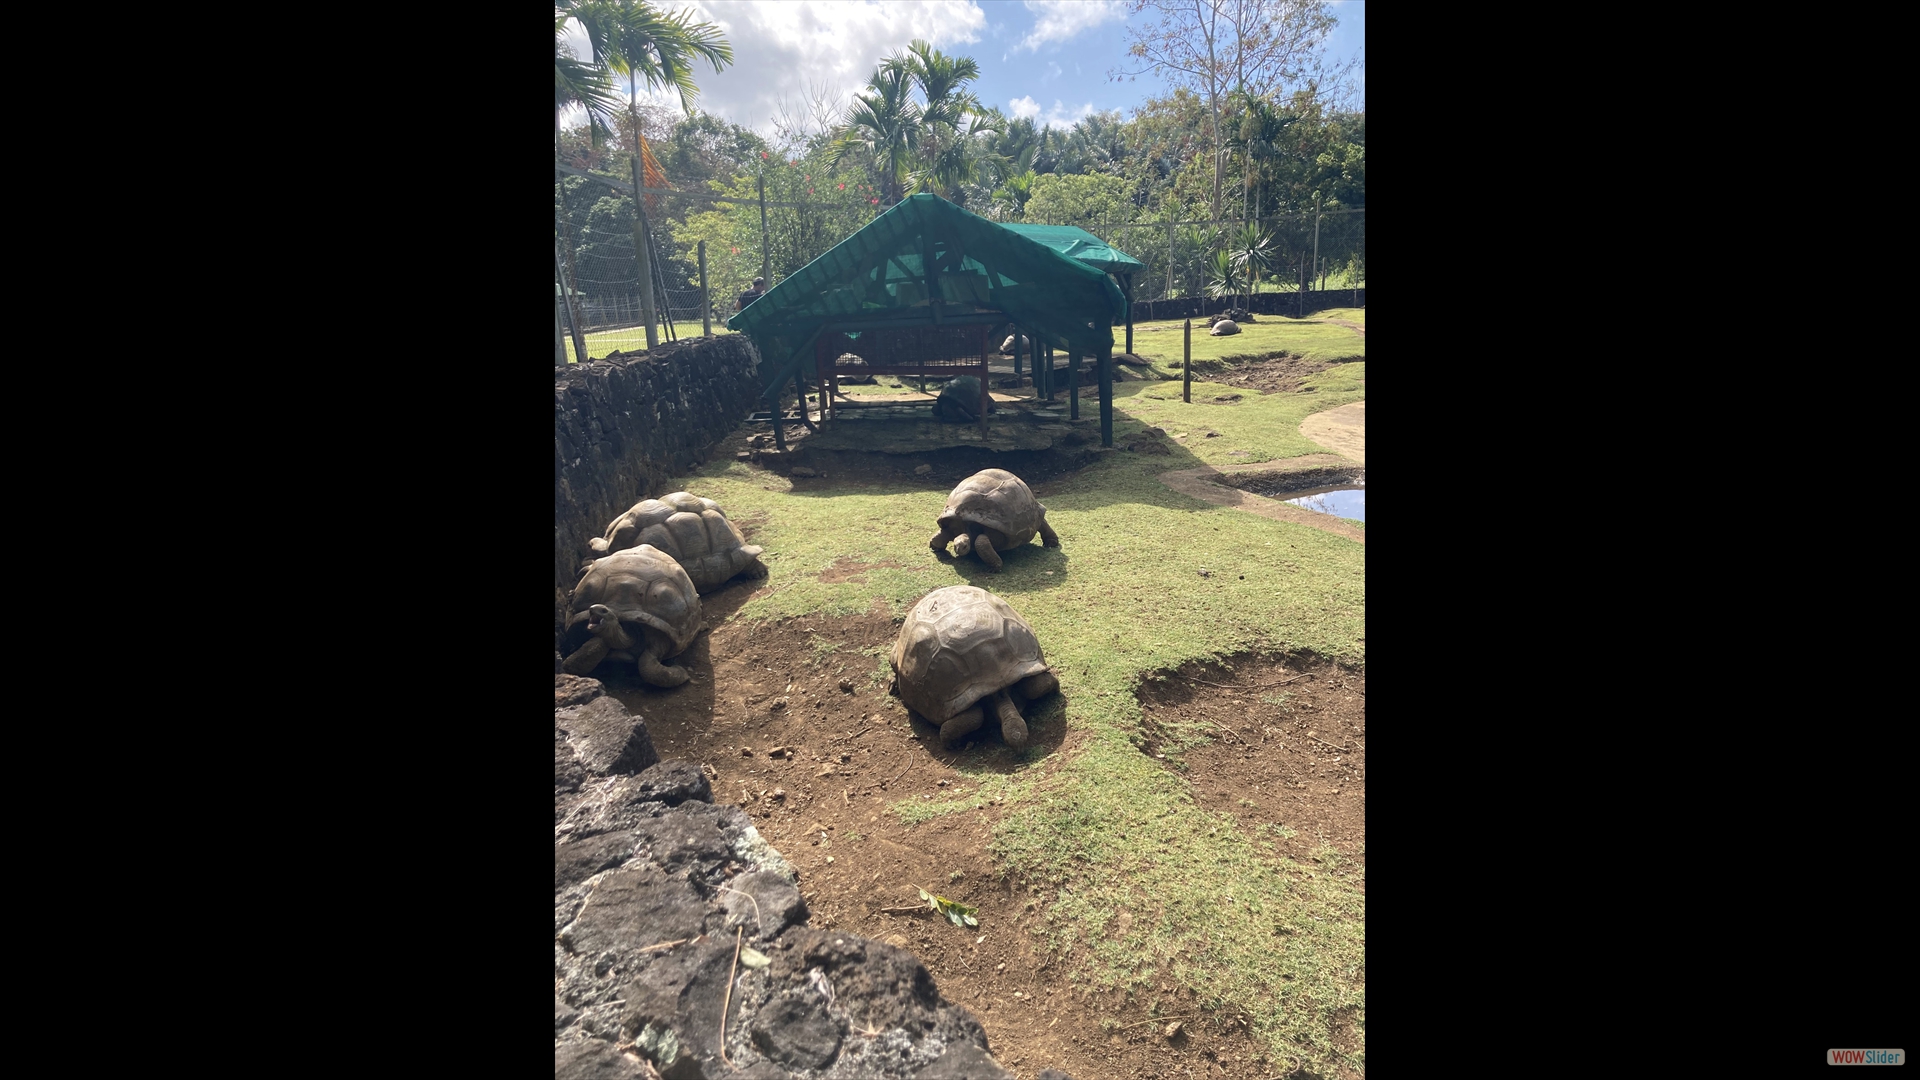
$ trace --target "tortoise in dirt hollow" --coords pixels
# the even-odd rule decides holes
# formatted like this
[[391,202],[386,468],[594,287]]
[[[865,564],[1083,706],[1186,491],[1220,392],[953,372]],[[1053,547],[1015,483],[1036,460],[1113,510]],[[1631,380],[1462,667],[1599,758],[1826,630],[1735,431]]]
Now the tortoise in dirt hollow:
[[1027,745],[1029,731],[1012,694],[1029,703],[1058,689],[1058,681],[1046,663],[1033,629],[1008,603],[984,589],[965,585],[942,588],[928,594],[908,613],[891,654],[896,676],[891,690],[912,709],[939,728],[943,745],[951,747],[982,726],[987,716],[997,716],[1005,742],[1016,750]]
[[670,555],[651,545],[643,544],[594,561],[574,590],[566,626],[564,672],[585,676],[606,660],[634,662],[643,680],[659,687],[675,687],[687,682],[691,675],[684,667],[664,665],[661,661],[680,654],[703,628],[700,598],[688,573]]
[[748,543],[716,502],[682,491],[639,502],[609,525],[603,537],[588,541],[597,558],[646,543],[670,555],[682,565],[698,590],[713,590],[741,573],[764,568],[757,560],[763,549]]
[[1019,477],[1000,469],[986,469],[966,479],[953,490],[937,523],[941,530],[929,543],[934,552],[944,551],[951,540],[956,558],[974,553],[995,572],[1004,564],[998,553],[1027,545],[1037,533],[1046,547],[1060,547],[1059,538],[1045,520],[1046,510],[1035,498],[1030,488]]

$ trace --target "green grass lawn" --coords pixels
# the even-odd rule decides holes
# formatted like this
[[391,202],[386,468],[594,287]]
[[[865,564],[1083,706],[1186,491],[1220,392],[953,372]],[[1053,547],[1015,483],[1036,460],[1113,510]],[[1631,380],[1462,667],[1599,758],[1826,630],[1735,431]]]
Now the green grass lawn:
[[[1364,1030],[1365,896],[1352,877],[1305,873],[1231,816],[1200,810],[1184,777],[1136,749],[1142,716],[1133,690],[1150,672],[1254,648],[1302,650],[1363,664],[1366,602],[1364,545],[1314,529],[1195,501],[1158,483],[1156,473],[1204,464],[1282,459],[1323,451],[1299,435],[1299,420],[1314,411],[1364,398],[1364,360],[1329,369],[1309,393],[1244,396],[1237,405],[1184,404],[1176,382],[1117,384],[1115,444],[1151,425],[1175,433],[1219,431],[1219,438],[1178,440],[1172,457],[1117,452],[1048,488],[1042,496],[1063,547],[1019,552],[997,576],[967,561],[928,566],[928,533],[948,491],[824,484],[795,492],[788,481],[731,460],[710,463],[674,484],[720,502],[731,516],[767,514],[754,541],[764,547],[774,590],[740,610],[744,619],[865,612],[877,596],[899,615],[933,587],[964,582],[990,587],[1030,620],[1064,689],[1029,718],[1036,727],[1065,722],[1069,748],[1050,754],[1031,747],[1011,774],[963,761],[960,780],[939,801],[901,802],[894,811],[907,821],[977,809],[991,796],[1004,800],[991,848],[1003,871],[1028,884],[1042,917],[1035,929],[1076,984],[1153,1004],[1152,984],[1171,980],[1196,991],[1199,1009],[1247,1016],[1274,1056],[1327,1073],[1340,1062],[1364,1072],[1364,1050],[1342,1055],[1329,1038],[1337,1013]],[[1283,349],[1310,355],[1365,356],[1362,335],[1315,320],[1261,322],[1217,352]],[[865,570],[866,582],[826,583],[818,575],[839,558],[876,562],[883,554],[908,566]],[[1136,326],[1136,346],[1157,357],[1179,358],[1177,330]],[[1121,937],[1110,921],[1123,908],[1136,913],[1133,930]],[[1203,380],[1193,386],[1196,403],[1232,389]],[[1013,920],[1017,912],[988,909],[981,920]]]
[[[1256,315],[1256,321],[1241,326],[1241,334],[1219,337],[1210,336],[1205,320],[1194,320],[1191,345],[1197,373],[1231,358],[1264,358],[1284,354],[1322,362],[1365,358],[1365,336],[1328,320],[1339,319],[1364,325],[1364,309],[1341,308],[1317,312],[1302,320],[1280,316]],[[1165,371],[1176,372],[1183,356],[1184,320],[1162,320],[1134,325],[1134,352]]]

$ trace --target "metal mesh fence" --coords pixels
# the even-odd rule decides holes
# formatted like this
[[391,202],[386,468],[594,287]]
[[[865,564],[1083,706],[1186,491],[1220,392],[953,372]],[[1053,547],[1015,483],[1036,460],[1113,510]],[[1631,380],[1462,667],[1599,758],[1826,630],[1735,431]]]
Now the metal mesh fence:
[[[1353,289],[1365,287],[1365,210],[1361,209],[1262,217],[1258,219],[1255,253],[1259,292],[1298,292],[1304,276],[1309,290]],[[1219,252],[1227,252],[1230,264],[1236,251],[1245,251],[1247,222],[1236,220],[1082,224],[1083,228],[1147,265],[1134,282],[1134,301],[1207,296],[1214,287],[1226,284],[1215,264]],[[1239,291],[1245,292],[1248,284],[1243,262],[1237,269]]]

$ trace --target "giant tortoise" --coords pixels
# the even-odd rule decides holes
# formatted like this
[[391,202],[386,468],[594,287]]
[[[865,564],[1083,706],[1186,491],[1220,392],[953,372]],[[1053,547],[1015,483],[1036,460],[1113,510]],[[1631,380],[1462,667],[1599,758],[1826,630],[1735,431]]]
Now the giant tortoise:
[[603,537],[588,541],[596,558],[647,543],[672,556],[684,568],[698,590],[711,591],[745,571],[764,569],[757,559],[764,549],[749,544],[716,502],[682,491],[639,502],[609,525]]
[[[972,423],[980,420],[979,412],[982,390],[980,380],[974,376],[960,376],[951,380],[936,398],[933,409],[936,419],[944,422],[961,423]],[[997,412],[997,404],[988,395],[986,406],[988,413]]]
[[644,681],[659,687],[676,687],[688,681],[690,674],[684,667],[664,665],[661,661],[679,655],[703,629],[700,597],[685,569],[673,557],[648,543],[595,560],[575,588],[566,625],[564,672],[585,676],[606,660],[633,662]]
[[951,747],[982,726],[988,714],[997,716],[1005,743],[1016,749],[1026,746],[1030,732],[1009,690],[1028,702],[1057,690],[1058,680],[1048,667],[1033,629],[1005,600],[974,586],[958,585],[935,590],[922,598],[906,616],[890,658],[896,674],[891,691],[915,712],[939,728],[943,745]]
[[1046,547],[1060,547],[1059,538],[1045,520],[1046,508],[1037,501],[1027,484],[1012,473],[998,469],[986,469],[967,478],[953,490],[937,523],[941,531],[930,540],[930,549],[941,553],[951,541],[956,558],[974,553],[995,572],[1004,565],[999,553],[1026,545],[1038,534]]

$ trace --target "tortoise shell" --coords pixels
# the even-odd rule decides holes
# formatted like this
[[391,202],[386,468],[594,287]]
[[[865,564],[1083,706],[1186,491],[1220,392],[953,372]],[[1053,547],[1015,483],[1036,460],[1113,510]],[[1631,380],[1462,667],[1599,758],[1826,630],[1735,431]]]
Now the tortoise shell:
[[564,653],[570,654],[586,643],[592,606],[604,603],[632,631],[644,626],[657,631],[670,642],[671,648],[663,652],[662,659],[681,653],[703,628],[699,595],[685,569],[671,555],[647,543],[595,560],[575,588],[569,607]]
[[1012,473],[998,469],[986,469],[964,480],[953,490],[937,523],[944,532],[961,533],[968,524],[999,532],[1008,541],[1004,546],[996,541],[995,548],[1016,547],[1029,543],[1037,533],[1046,513],[1046,508],[1039,503],[1026,483]]
[[638,503],[610,524],[603,537],[588,542],[596,555],[603,556],[644,544],[656,547],[680,563],[699,590],[712,590],[753,566],[763,548],[749,544],[716,502],[682,491]]
[[1032,627],[1006,601],[978,587],[961,585],[937,589],[921,599],[906,616],[892,653],[899,695],[915,711],[938,726],[982,699],[1025,678],[1049,670]]

